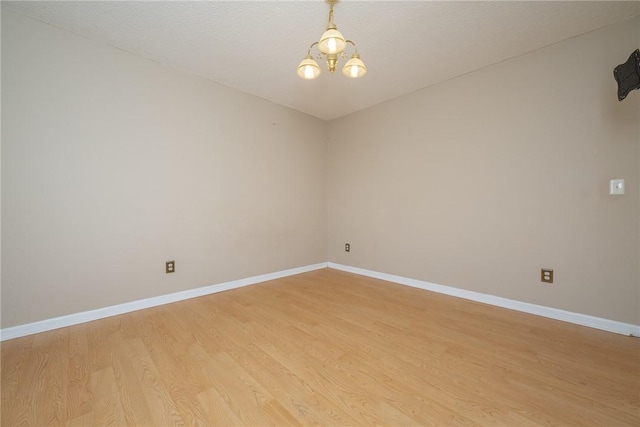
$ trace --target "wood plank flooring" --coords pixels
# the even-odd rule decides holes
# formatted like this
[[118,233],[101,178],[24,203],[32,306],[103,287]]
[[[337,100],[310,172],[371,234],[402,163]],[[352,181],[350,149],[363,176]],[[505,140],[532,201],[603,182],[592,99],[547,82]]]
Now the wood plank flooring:
[[419,290],[334,270],[326,269],[8,341],[1,344],[1,420],[3,426],[184,425],[425,425],[520,425],[640,426],[640,340]]

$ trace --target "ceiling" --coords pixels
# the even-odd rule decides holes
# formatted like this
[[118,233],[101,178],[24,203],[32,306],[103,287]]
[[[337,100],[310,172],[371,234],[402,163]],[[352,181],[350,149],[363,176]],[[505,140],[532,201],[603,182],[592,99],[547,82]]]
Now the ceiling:
[[162,1],[150,2],[120,1],[3,2],[3,9],[8,9],[152,60],[257,96],[325,120],[331,120],[417,90],[640,14],[640,1],[590,1],[483,2],[413,1],[341,1],[335,6],[334,21],[345,37],[356,42],[360,54],[369,71],[363,79],[348,79],[338,70],[332,76],[321,61],[322,74],[317,80],[305,81],[298,78],[295,71],[311,43],[317,40],[325,29],[329,7],[325,1]]

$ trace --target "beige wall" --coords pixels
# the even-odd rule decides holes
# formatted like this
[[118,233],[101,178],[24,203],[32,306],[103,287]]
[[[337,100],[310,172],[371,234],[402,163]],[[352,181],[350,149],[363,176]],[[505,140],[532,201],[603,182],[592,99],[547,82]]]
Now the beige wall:
[[[77,36],[3,10],[2,25],[2,328],[183,290],[326,261],[326,202],[325,197],[326,123],[294,111]],[[163,272],[166,259],[177,261],[177,273],[168,275]]]
[[[623,102],[617,102],[612,70],[638,47],[640,22],[635,18],[440,84],[329,123],[328,191],[329,261],[640,325],[640,271],[639,186],[640,92],[634,92]],[[607,195],[609,179],[625,178],[628,194],[616,197]],[[555,284],[540,284],[540,267],[555,269]],[[344,252],[345,241],[351,243],[351,253]]]
[[[327,260],[350,265],[630,323],[640,324],[640,185],[640,91],[621,103],[616,102],[612,67],[625,60],[640,40],[638,19],[609,27],[327,123],[8,12],[2,13],[2,328]],[[626,178],[627,196],[608,196],[608,180]],[[555,268],[556,284],[539,284],[539,267]],[[177,274],[164,275],[164,260],[177,260]],[[350,254],[343,251],[345,241],[353,244]]]

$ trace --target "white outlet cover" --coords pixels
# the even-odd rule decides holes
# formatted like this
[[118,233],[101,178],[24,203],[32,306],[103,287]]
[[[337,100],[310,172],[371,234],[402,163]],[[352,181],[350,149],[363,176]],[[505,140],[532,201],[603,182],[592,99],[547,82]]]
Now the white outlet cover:
[[610,181],[610,190],[609,194],[612,195],[621,195],[625,194],[625,192],[624,179],[613,179],[611,180]]

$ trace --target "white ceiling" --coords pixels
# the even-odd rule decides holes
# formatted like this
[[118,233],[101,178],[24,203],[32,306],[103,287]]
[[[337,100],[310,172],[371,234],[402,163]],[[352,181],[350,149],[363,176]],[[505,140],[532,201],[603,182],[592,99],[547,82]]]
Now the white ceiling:
[[362,79],[348,79],[338,70],[331,76],[322,62],[323,73],[317,80],[301,81],[295,73],[296,66],[306,53],[309,45],[318,39],[325,27],[329,8],[323,0],[311,1],[163,1],[3,2],[3,7],[68,30],[81,35],[266,99],[325,120],[331,120],[382,102],[639,14],[640,2],[594,1],[581,2],[567,1],[528,2],[366,1],[343,0],[336,5],[334,20],[340,32],[355,42],[369,73]]

